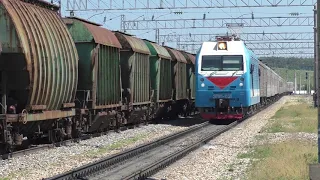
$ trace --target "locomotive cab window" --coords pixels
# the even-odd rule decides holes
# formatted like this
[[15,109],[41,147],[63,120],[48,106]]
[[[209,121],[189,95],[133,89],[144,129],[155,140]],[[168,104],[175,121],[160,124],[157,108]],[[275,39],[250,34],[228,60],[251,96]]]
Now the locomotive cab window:
[[204,71],[239,71],[243,70],[243,56],[241,55],[225,55],[221,56],[217,55],[204,55],[203,57],[202,55],[201,70]]

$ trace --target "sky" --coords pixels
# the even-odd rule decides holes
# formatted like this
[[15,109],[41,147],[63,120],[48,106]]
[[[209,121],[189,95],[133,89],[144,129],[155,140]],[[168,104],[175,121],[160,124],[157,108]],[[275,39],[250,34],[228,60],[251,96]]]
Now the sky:
[[[289,13],[299,13],[299,17],[308,16],[313,16],[314,14],[312,6],[302,7],[300,6],[296,7],[292,6],[290,7],[247,7],[225,8],[206,8],[174,9],[157,9],[147,10],[143,9],[137,10],[110,10],[100,11],[96,10],[80,11],[74,11],[75,16],[83,18],[101,24],[106,28],[112,30],[120,30],[121,15],[124,15],[126,20],[135,20],[152,19],[152,17],[157,20],[168,19],[187,19],[191,18],[202,19],[205,13],[207,18],[236,18],[238,17],[251,18],[252,12],[256,18],[261,17],[295,17]],[[69,10],[74,2],[81,3],[87,2],[87,8],[93,9],[99,5],[101,9],[105,7],[110,7],[110,1],[112,1],[112,7],[121,7],[123,1],[127,7],[133,7],[136,1],[140,6],[145,5],[149,2],[149,5],[155,7],[160,5],[160,1],[162,1],[163,5],[171,6],[174,2],[178,6],[186,2],[191,6],[204,6],[209,2],[215,3],[219,2],[229,6],[231,1],[233,3],[250,2],[254,2],[254,0],[174,0],[94,0],[62,0],[62,16],[69,16]],[[237,30],[241,33],[256,33],[289,32],[313,32],[313,26],[303,26],[299,27],[295,26],[283,26],[281,27],[253,27],[255,28],[244,27]],[[190,34],[198,33],[213,34],[231,32],[226,28],[194,28],[192,29],[177,29],[159,30],[159,34]],[[147,30],[128,30],[125,32],[134,35],[138,37],[155,41],[155,35],[156,31],[152,28]],[[287,4],[288,0],[268,0],[271,2],[280,2],[280,4]],[[165,42],[166,45],[176,48],[177,46],[176,42]],[[289,0],[291,1],[296,4],[305,1],[303,0]],[[315,0],[306,0],[309,4],[315,2]],[[267,0],[255,0],[257,2],[264,2]],[[178,11],[182,12],[182,14],[173,14]],[[192,5],[193,1],[197,5]],[[68,7],[68,2],[70,3]]]

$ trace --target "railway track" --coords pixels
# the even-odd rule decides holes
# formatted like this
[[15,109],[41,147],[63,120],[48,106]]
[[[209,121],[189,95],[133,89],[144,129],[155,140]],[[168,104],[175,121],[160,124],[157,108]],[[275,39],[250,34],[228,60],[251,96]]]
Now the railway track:
[[44,150],[62,146],[67,145],[71,143],[79,142],[80,140],[84,140],[101,136],[105,135],[109,132],[101,132],[103,133],[87,134],[79,138],[77,138],[66,140],[59,142],[48,144],[33,145],[33,147],[28,148],[11,152],[9,153],[1,154],[1,157],[3,160],[15,157],[17,157],[33,153]]
[[[228,125],[214,125],[208,122],[196,125],[186,130],[173,134],[152,142],[141,145],[137,147],[111,156],[75,169],[46,179],[48,180],[53,180],[90,179],[144,179],[150,176],[165,167],[186,155],[190,152],[196,149],[208,141],[218,136],[222,133],[238,125],[240,122],[234,122]],[[245,118],[244,120],[256,114],[274,103],[270,103]]]
[[[106,135],[110,132],[115,131],[117,130],[111,130],[109,131],[91,134],[86,134],[78,138],[70,139],[59,142],[47,144],[32,145],[34,146],[24,149],[15,151],[8,153],[0,154],[0,155],[3,160],[11,158],[16,157],[27,155],[33,153],[44,150],[67,145],[71,143],[76,143],[82,140],[85,140],[98,137],[105,135]],[[138,128],[141,126],[146,125],[142,123],[143,124],[130,125],[124,126],[119,129],[120,131],[124,131],[129,129]],[[195,114],[190,117],[197,117],[198,115],[196,112]]]
[[[80,178],[82,179],[88,176],[90,176],[103,170],[107,170],[108,174],[107,173],[108,178],[113,179],[127,179],[123,177],[136,176],[135,172],[141,172],[140,168],[141,169],[146,169],[145,165],[150,166],[150,159],[162,160],[164,156],[169,157],[172,153],[176,153],[182,150],[187,144],[180,146],[177,144],[183,144],[187,141],[191,143],[198,142],[204,138],[211,139],[206,133],[210,132],[217,135],[229,129],[237,124],[237,122],[227,125],[219,126],[211,124],[208,122],[204,122],[204,123],[197,125],[180,132],[173,134],[152,142],[144,144],[132,149],[113,155],[113,156],[102,159],[101,160],[73,170],[60,175],[55,176],[47,179],[76,179]],[[96,177],[99,179],[105,174],[100,174]],[[166,163],[161,163],[161,167],[167,165]],[[149,172],[145,172],[143,177],[149,174]],[[189,139],[193,136],[198,139]],[[180,157],[184,154],[182,154],[177,157]],[[139,163],[143,166],[138,166]]]

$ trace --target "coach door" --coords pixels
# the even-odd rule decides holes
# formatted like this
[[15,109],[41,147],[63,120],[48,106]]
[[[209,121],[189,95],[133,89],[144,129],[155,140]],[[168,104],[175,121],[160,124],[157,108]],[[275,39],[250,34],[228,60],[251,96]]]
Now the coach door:
[[253,96],[254,96],[254,78],[253,74],[254,70],[254,66],[255,65],[251,64],[250,68],[251,82],[252,88],[251,88]]

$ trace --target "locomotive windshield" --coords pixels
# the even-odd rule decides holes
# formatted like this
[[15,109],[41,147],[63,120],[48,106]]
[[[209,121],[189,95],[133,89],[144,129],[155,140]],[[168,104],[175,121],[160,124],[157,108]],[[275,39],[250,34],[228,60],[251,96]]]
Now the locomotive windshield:
[[204,71],[239,71],[243,70],[243,56],[241,55],[206,55],[202,56],[201,70]]

